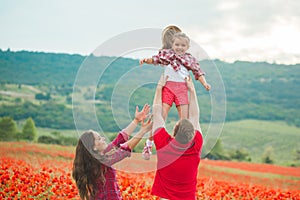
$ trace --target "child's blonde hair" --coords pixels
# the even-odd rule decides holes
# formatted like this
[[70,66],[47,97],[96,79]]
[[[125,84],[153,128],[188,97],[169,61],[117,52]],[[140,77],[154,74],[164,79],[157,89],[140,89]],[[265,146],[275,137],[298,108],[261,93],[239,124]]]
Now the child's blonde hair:
[[181,39],[187,40],[186,41],[188,46],[190,46],[190,40],[188,36],[184,33],[183,32],[179,32],[174,34],[172,40],[172,44],[174,42],[176,38]]
[[173,38],[174,34],[181,32],[181,29],[179,27],[172,25],[171,25],[167,27],[163,30],[162,35],[162,49],[170,49],[172,48]]

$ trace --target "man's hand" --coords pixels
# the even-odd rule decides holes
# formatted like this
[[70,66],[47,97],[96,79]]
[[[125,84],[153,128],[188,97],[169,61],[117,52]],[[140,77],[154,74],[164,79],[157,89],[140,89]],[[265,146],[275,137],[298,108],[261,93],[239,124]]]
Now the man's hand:
[[193,82],[191,77],[186,77],[185,80],[187,84],[188,89],[190,92],[194,92],[195,90]]
[[163,85],[164,87],[168,79],[168,76],[164,77],[164,74],[162,74],[159,81],[158,80],[157,88],[159,89],[163,88]]

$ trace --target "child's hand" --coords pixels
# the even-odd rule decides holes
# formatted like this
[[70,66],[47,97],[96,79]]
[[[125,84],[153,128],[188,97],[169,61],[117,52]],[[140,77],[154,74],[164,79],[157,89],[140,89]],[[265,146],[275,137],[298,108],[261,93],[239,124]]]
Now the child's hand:
[[143,63],[151,64],[153,63],[153,62],[152,58],[145,58],[141,60],[139,61],[141,62],[139,62],[141,66]]
[[210,85],[206,83],[206,84],[203,85],[206,90],[208,91],[212,88],[211,87]]
[[139,64],[142,65],[145,61],[145,59],[143,59],[139,61]]

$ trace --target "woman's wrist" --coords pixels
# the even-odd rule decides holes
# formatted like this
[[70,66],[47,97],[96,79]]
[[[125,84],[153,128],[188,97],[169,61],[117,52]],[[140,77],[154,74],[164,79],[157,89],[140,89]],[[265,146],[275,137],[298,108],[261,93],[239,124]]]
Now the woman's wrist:
[[133,122],[137,125],[140,123],[140,122],[141,121],[136,118],[134,118]]

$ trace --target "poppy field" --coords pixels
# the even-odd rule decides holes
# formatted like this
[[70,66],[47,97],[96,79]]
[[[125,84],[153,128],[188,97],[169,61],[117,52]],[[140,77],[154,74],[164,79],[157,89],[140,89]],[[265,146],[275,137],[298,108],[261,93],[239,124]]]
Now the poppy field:
[[[74,155],[74,147],[64,147],[60,146],[18,142],[0,142],[0,199],[79,199],[77,188],[71,176],[71,172]],[[300,199],[300,168],[241,162],[215,161],[203,159],[199,168],[197,186],[197,199],[258,199],[288,199],[295,200]],[[119,185],[125,200],[146,199],[158,199],[150,195],[151,187],[154,178],[155,160],[154,155],[149,162],[142,159],[140,154],[132,154],[131,158],[127,158],[116,166]]]

